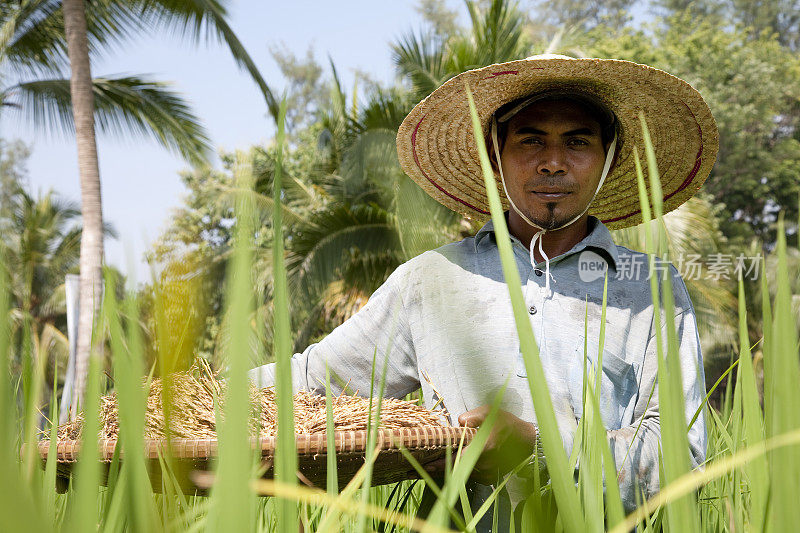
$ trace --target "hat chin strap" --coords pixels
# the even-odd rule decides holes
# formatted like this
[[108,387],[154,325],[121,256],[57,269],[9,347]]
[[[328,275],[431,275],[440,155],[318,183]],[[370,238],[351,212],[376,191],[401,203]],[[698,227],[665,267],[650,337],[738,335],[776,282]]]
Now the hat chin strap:
[[[544,233],[548,230],[531,221],[516,205],[508,192],[503,173],[497,136],[497,118],[492,116],[491,135],[494,151],[503,189],[511,207],[527,224],[539,230],[534,235],[529,246],[531,266],[535,268],[534,250],[537,243],[539,252],[545,261],[545,285],[546,295],[551,295],[550,286],[550,261],[542,246],[542,240]],[[608,149],[600,180],[592,198],[582,212],[567,222],[550,230],[555,231],[566,227],[574,223],[586,213],[600,190],[609,172],[615,152],[617,141],[616,131],[614,137]]]

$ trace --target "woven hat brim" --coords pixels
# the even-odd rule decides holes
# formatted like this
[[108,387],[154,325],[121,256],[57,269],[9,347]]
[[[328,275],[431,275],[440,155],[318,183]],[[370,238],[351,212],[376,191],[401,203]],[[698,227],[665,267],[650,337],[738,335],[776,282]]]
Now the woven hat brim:
[[[700,94],[688,83],[659,69],[623,60],[547,58],[512,61],[466,72],[450,79],[414,108],[401,125],[397,137],[398,157],[403,170],[431,196],[448,208],[474,219],[486,218],[489,211],[465,90],[465,82],[472,90],[485,138],[488,134],[492,113],[505,104],[535,93],[554,90],[567,90],[585,93],[600,101],[617,116],[619,123],[619,147],[616,162],[588,212],[601,220],[611,229],[633,226],[642,222],[633,152],[634,145],[644,158],[644,142],[638,113],[644,112],[655,151],[662,185],[665,213],[678,207],[694,195],[711,172],[718,149],[718,130],[710,110]],[[496,175],[499,191],[506,209],[508,204]]]

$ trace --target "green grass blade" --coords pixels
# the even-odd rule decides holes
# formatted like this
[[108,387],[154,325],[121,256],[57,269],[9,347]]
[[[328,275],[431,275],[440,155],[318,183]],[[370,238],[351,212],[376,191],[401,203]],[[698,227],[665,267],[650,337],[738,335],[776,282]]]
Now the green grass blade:
[[[125,490],[127,497],[126,508],[128,523],[132,528],[142,530],[151,530],[157,526],[157,516],[151,494],[149,477],[143,453],[144,445],[144,430],[147,395],[143,388],[144,369],[141,356],[143,350],[138,328],[138,314],[133,297],[129,296],[126,302],[128,317],[127,328],[123,328],[120,312],[114,291],[106,291],[105,300],[109,325],[109,339],[113,355],[114,381],[118,404],[119,442],[125,457],[122,467],[126,472],[127,483],[119,488]],[[106,287],[116,287],[116,277],[110,274],[106,279]]]
[[[601,532],[604,528],[603,484],[602,461],[600,447],[604,444],[597,440],[597,427],[602,428],[602,440],[606,440],[606,435],[602,420],[598,420],[599,388],[595,385],[600,382],[602,374],[602,350],[598,355],[597,363],[589,369],[588,350],[588,300],[585,304],[584,329],[582,399],[582,414],[579,425],[582,436],[580,444],[580,464],[578,485],[585,515],[587,531]],[[600,343],[602,347],[603,339],[601,335]]]
[[[100,427],[99,414],[100,382],[100,373],[101,369],[99,355],[94,348],[90,353],[86,383],[84,409],[84,422],[82,433],[80,458],[75,468],[74,481],[75,491],[72,512],[71,529],[77,532],[92,531],[96,529],[98,488],[100,484],[101,464],[99,460],[98,435]],[[96,327],[94,335],[97,335]]]
[[35,344],[28,344],[30,350],[24,350],[27,354],[24,361],[30,361],[30,374],[26,371],[25,373],[30,382],[26,389],[26,394],[31,395],[25,397],[25,409],[24,442],[28,444],[25,448],[23,462],[25,477],[28,482],[32,484],[36,478],[39,471],[39,460],[36,447],[38,428],[41,415],[39,409],[43,389],[45,365],[48,359],[48,352],[44,338],[47,334],[44,328],[37,333],[34,329],[29,316],[25,317],[25,339],[31,339],[33,335],[38,335]]
[[485,446],[497,418],[502,399],[506,389],[507,383],[496,394],[491,404],[491,408],[485,420],[476,433],[469,445],[458,456],[452,472],[446,476],[446,481],[442,491],[442,497],[437,499],[428,518],[429,525],[445,525],[448,512],[447,509],[453,507],[458,497],[460,488],[466,484]]
[[687,428],[691,428],[699,417],[703,410],[708,404],[710,398],[714,392],[722,382],[739,363],[738,359],[729,366],[717,380],[713,386],[709,389],[703,401],[695,412],[691,420],[687,426]]
[[[211,510],[210,528],[220,531],[250,531],[254,525],[255,498],[249,486],[253,471],[254,457],[250,444],[249,419],[252,410],[250,402],[250,384],[247,377],[254,334],[250,324],[254,306],[251,278],[252,260],[252,241],[255,229],[252,199],[248,194],[241,194],[237,203],[234,247],[232,264],[229,268],[227,312],[229,328],[229,339],[227,353],[228,370],[226,376],[225,399],[222,407],[224,414],[218,433],[219,443],[217,477],[213,490],[214,505]],[[247,162],[235,169],[243,190],[253,186],[252,162]],[[279,409],[282,400],[278,397]],[[290,473],[294,480],[294,470]]]
[[[772,404],[773,433],[780,434],[788,433],[800,427],[800,397],[797,393],[797,388],[800,381],[800,368],[798,364],[798,344],[796,319],[793,313],[787,259],[787,253],[784,224],[781,215],[778,222],[778,230],[776,251],[777,259],[777,278],[770,354],[764,355],[773,359],[773,373],[774,400]],[[770,529],[778,531],[786,531],[794,528],[800,521],[800,506],[794,496],[800,491],[800,454],[797,447],[776,449],[771,455],[771,488],[770,493],[772,510],[768,519]]]
[[537,345],[522,294],[520,277],[516,265],[495,178],[483,139],[482,130],[469,86],[465,86],[472,116],[473,133],[478,150],[498,247],[500,253],[505,281],[508,287],[523,356],[543,449],[560,513],[566,531],[576,533],[585,531],[583,515],[572,472],[568,469],[568,460],[558,427]]
[[[442,499],[444,496],[441,488],[436,483],[430,475],[411,453],[407,449],[401,442],[397,442],[398,449],[403,456],[420,476],[422,480],[431,490],[438,499]],[[451,506],[447,508],[450,518],[460,530],[471,529],[465,525],[463,520]]]
[[[282,185],[283,155],[285,135],[286,99],[283,98],[279,112],[273,187],[273,200],[276,207],[272,212],[273,236],[273,268],[274,344],[276,368],[275,375],[275,390],[278,415],[275,462],[275,478],[278,482],[288,485],[296,484],[297,458],[295,440],[293,401],[293,386],[291,368],[292,344],[291,340],[286,272],[284,254],[282,211]],[[287,499],[279,501],[277,507],[278,531],[295,531],[299,528],[297,503]]]
[[604,348],[607,304],[608,271],[606,271],[604,282],[601,317],[600,335],[597,368],[597,379],[595,393],[596,400],[593,404],[594,416],[597,422],[594,427],[596,441],[601,453],[605,479],[605,508],[607,523],[611,527],[624,519],[624,511],[619,486],[615,481],[617,477],[616,466],[609,444],[606,430],[603,424],[599,409],[599,393],[601,389],[602,366],[602,356]]
[[[674,318],[673,292],[670,273],[668,269],[659,285],[658,275],[650,275],[650,281],[654,312],[654,322],[657,335],[659,404],[662,452],[665,477],[662,481],[662,487],[690,471],[689,443],[686,428],[687,421],[684,411],[683,385],[678,341]],[[652,206],[656,219],[661,222],[663,215],[663,194],[654,150],[644,115],[639,113],[648,165]],[[699,530],[698,514],[694,498],[690,495],[673,502],[667,510],[669,528],[688,533]],[[662,322],[659,294],[663,300],[664,321],[666,334],[666,354],[659,334]],[[648,252],[650,272],[655,274],[655,252],[650,241]],[[659,249],[667,250],[666,236],[659,231]],[[642,187],[645,178],[637,176],[637,180]],[[651,221],[646,220],[647,227]]]
[[334,496],[339,493],[335,440],[335,430],[331,395],[330,372],[329,366],[326,361],[325,371],[326,409],[326,431],[327,453],[327,491],[329,495]]
[[611,530],[610,533],[624,533],[631,530],[634,525],[656,510],[692,493],[699,488],[716,479],[729,473],[735,469],[740,468],[757,458],[771,452],[788,449],[800,444],[800,428],[790,432],[776,436],[740,450],[734,454],[715,461],[702,470],[698,469],[692,471],[671,483],[651,499],[640,506],[621,523]]
[[[766,436],[773,436],[774,434],[772,414],[776,411],[774,410],[775,396],[775,387],[774,387],[776,368],[772,354],[772,306],[770,301],[770,297],[767,276],[763,275],[760,283],[762,306],[762,322],[763,338],[762,347],[764,379],[763,387],[764,403],[764,410],[765,416],[764,420]],[[761,258],[761,271],[766,273],[766,265],[765,258]]]
[[43,487],[44,492],[43,496],[44,506],[49,521],[55,523],[55,500],[56,472],[57,462],[56,458],[57,448],[57,433],[59,416],[58,411],[58,397],[57,393],[58,375],[58,366],[55,364],[50,407],[50,424],[49,439],[50,443],[47,460],[45,466],[45,471]]
[[[370,405],[368,431],[366,458],[366,469],[364,483],[362,489],[362,503],[368,504],[369,500],[374,460],[377,459],[372,455],[379,453],[376,449],[377,437],[380,426],[380,416],[382,405],[382,401],[385,389],[386,375],[388,368],[388,361],[392,343],[393,334],[389,336],[390,342],[387,348],[382,368],[381,378],[377,400],[373,398],[374,379],[375,371],[375,357],[373,357],[372,380],[370,387]],[[365,532],[367,516],[362,516],[359,525],[359,531]]]
[[[764,440],[764,432],[762,415],[749,344],[746,307],[743,279],[740,272],[738,281],[739,295],[739,321],[740,363],[739,367],[740,385],[742,393],[742,400],[744,431],[744,440],[747,446],[754,445]],[[769,491],[768,466],[765,457],[755,459],[745,467],[745,472],[748,478],[750,493],[750,526],[756,530],[763,531],[764,527],[766,508],[766,497]],[[734,487],[735,493],[741,492]]]
[[[356,473],[350,481],[335,499],[345,501],[353,500],[353,495],[363,484],[368,466],[377,458],[377,454],[366,455],[365,463]],[[342,529],[339,520],[340,511],[338,507],[334,509],[329,509],[318,527],[318,533],[326,533],[329,531],[337,531]],[[362,503],[359,499],[359,503]]]
[[12,360],[11,339],[12,325],[11,321],[9,285],[4,243],[0,242],[0,477],[3,481],[0,491],[0,516],[3,520],[2,529],[9,531],[45,531],[53,528],[52,524],[48,524],[40,511],[30,485],[23,482],[19,463],[20,451],[18,444],[19,431],[17,423],[19,416],[16,405],[16,397],[10,374]]
[[[533,456],[526,458],[511,471],[509,476],[507,476],[496,486],[490,495],[481,505],[464,529],[468,531],[474,531],[478,523],[491,507],[495,500],[500,496],[501,492],[511,478],[512,475],[516,475],[521,471],[529,466]],[[497,505],[493,507],[497,510]]]

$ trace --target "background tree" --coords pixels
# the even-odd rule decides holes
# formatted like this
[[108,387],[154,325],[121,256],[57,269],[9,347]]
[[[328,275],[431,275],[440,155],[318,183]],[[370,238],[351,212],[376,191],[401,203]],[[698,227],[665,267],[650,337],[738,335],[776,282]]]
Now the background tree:
[[[15,375],[30,376],[30,372],[21,372],[22,366],[30,368],[35,362],[24,355],[31,354],[34,359],[45,357],[43,364],[45,383],[25,383],[25,388],[45,385],[45,398],[50,395],[57,367],[60,384],[64,380],[68,351],[66,320],[65,275],[78,273],[81,234],[80,211],[77,204],[64,200],[52,191],[33,196],[21,186],[10,196],[11,209],[0,215],[0,227],[3,231],[2,255],[10,277],[8,286],[11,299],[12,346],[16,348],[12,354],[12,371]],[[114,230],[106,226],[104,236],[116,237]],[[29,350],[22,349],[27,345],[33,349]]]
[[[29,148],[20,141],[9,142],[0,138],[0,220],[9,221],[19,192],[26,184],[26,177],[25,163],[30,153]],[[4,231],[4,227],[0,226],[0,231]]]
[[458,16],[457,11],[450,9],[444,0],[420,0],[416,5],[415,9],[430,26],[434,34],[441,38],[446,38],[456,33],[459,28],[457,20]]
[[617,28],[625,26],[630,20],[630,10],[637,0],[557,0],[543,1],[539,0],[534,5],[534,9],[537,13],[535,25],[539,30],[551,35],[560,30],[587,31],[592,29],[599,25]]
[[800,108],[796,95],[800,93],[800,57],[781,45],[775,34],[761,34],[755,39],[746,28],[733,27],[715,18],[697,18],[689,12],[681,12],[650,25],[651,31],[625,29],[621,31],[602,28],[590,35],[586,48],[588,54],[643,62],[669,71],[687,80],[703,94],[709,105],[720,129],[720,149],[715,168],[703,188],[712,194],[712,202],[720,207],[721,229],[728,238],[743,245],[755,236],[767,246],[774,242],[774,224],[778,211],[786,212],[787,227],[796,232],[797,196],[800,189]]

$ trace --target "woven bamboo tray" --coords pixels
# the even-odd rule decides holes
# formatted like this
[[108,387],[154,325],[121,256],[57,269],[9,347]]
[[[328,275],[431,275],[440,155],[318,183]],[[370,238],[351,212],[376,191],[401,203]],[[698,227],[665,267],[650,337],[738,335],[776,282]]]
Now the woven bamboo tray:
[[[447,448],[455,450],[470,443],[476,431],[472,428],[432,426],[377,431],[377,445],[380,449],[373,468],[372,485],[380,485],[420,477],[399,450],[404,446],[422,466],[445,457]],[[204,491],[195,481],[191,471],[207,471],[217,454],[217,439],[173,439],[170,452],[174,460],[175,477],[184,491]],[[326,485],[327,456],[326,433],[296,435],[300,479],[322,489]],[[335,431],[335,448],[340,489],[349,482],[365,461],[368,433],[363,430],[353,431]],[[80,440],[59,440],[56,449],[60,490],[65,490],[80,451]],[[165,455],[167,442],[163,440],[145,440],[145,451],[152,485],[157,491],[161,486],[161,470],[159,458]],[[275,437],[267,437],[260,439],[250,439],[253,450],[259,450],[266,469],[265,477],[272,477],[272,463],[275,447]],[[104,439],[99,441],[100,458],[105,467],[104,471],[106,476],[116,448],[117,439]],[[49,453],[50,441],[44,440],[37,443],[40,456],[45,462]]]

